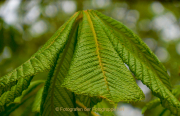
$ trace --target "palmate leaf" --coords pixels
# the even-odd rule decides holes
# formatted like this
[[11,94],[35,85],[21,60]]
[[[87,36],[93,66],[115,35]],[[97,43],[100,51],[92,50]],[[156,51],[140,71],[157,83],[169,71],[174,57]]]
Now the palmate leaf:
[[[180,115],[180,103],[171,92],[171,86],[167,72],[162,64],[142,40],[130,30],[122,24],[115,20],[96,11],[90,10],[81,11],[74,14],[54,35],[46,44],[25,63],[5,76],[0,78],[0,96],[5,98],[5,94],[9,92],[14,92],[13,87],[16,87],[18,83],[27,78],[31,81],[31,77],[38,73],[46,70],[50,70],[50,73],[45,85],[43,93],[40,113],[44,116],[69,115],[78,115],[77,112],[56,111],[55,107],[71,108],[76,107],[76,102],[77,95],[85,95],[89,99],[93,98],[93,97],[106,99],[112,103],[116,103],[120,101],[138,101],[144,98],[144,95],[142,91],[137,85],[135,80],[131,73],[132,72],[136,78],[140,80],[151,89],[154,95],[160,98],[162,105],[176,115]],[[19,84],[17,89],[21,88],[21,92],[27,88],[28,84],[23,84]],[[130,70],[124,65],[127,64]],[[14,100],[14,95],[13,97],[10,101]],[[94,104],[97,104],[96,99]],[[0,104],[7,104],[4,102]],[[20,95],[15,93],[17,96]]]

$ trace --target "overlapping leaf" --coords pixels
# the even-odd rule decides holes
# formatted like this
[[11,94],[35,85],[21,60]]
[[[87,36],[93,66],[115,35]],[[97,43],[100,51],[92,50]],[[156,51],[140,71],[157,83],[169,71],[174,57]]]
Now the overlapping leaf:
[[96,20],[86,11],[83,11],[83,19],[81,28],[80,33],[78,36],[78,40],[77,45],[73,57],[70,68],[66,77],[63,84],[65,87],[78,94],[83,94],[92,96],[96,96],[108,99],[110,101],[116,102],[123,101],[134,101],[141,100],[144,96],[143,92],[139,88],[136,83],[130,71],[127,69],[122,60],[118,55],[109,39],[105,34],[103,30]]
[[6,91],[10,90],[12,86],[16,84],[19,79],[24,78],[28,76],[30,77],[35,75],[40,72],[42,72],[46,70],[50,70],[54,63],[57,58],[58,54],[63,50],[67,42],[67,38],[66,37],[70,31],[70,30],[71,29],[66,27],[71,27],[74,21],[74,20],[78,14],[76,13],[62,26],[60,28],[49,40],[44,46],[33,55],[30,59],[20,66],[6,75],[0,78],[0,95],[4,93]]
[[[74,23],[74,21],[78,15],[78,13],[77,13],[59,29],[45,45],[36,53],[27,61],[22,65],[14,70],[8,74],[0,78],[0,110],[3,111],[4,109],[4,105],[9,103],[13,102],[15,98],[21,95],[22,91],[28,88],[29,84],[32,79],[33,75],[37,74],[38,72],[42,72],[45,70],[49,70],[53,65],[55,61],[56,58],[57,60],[57,55],[63,50],[68,40],[67,39],[68,36],[72,26]],[[61,32],[63,32],[64,33],[60,35]]]
[[65,111],[62,109],[67,108],[71,109],[75,107],[75,94],[65,88],[61,87],[62,82],[68,71],[71,61],[77,39],[79,22],[81,19],[81,13],[76,20],[74,19],[75,22],[74,25],[68,27],[66,27],[71,29],[71,31],[70,32],[68,28],[66,33],[67,37],[66,38],[68,42],[67,43],[62,53],[59,54],[59,58],[57,60],[55,64],[55,66],[51,71],[48,79],[44,89],[42,102],[41,107],[41,115],[46,116],[65,116],[70,115],[68,116],[73,116],[77,115],[77,112],[73,111]]
[[76,101],[78,101],[82,103],[82,104],[88,108],[91,108],[103,99],[96,97],[92,97],[84,95],[76,95]]
[[[161,104],[161,102],[159,98],[157,98],[153,100],[146,104],[147,105],[143,107],[142,112],[143,114],[146,110],[151,109],[152,109],[156,107]],[[178,100],[180,96],[180,86],[179,85],[174,87],[176,88],[172,90],[172,93]]]
[[105,100],[102,100],[102,101],[98,103],[98,104],[93,107],[93,111],[99,114],[101,115],[99,116],[116,116],[115,113],[115,111],[119,111],[117,110],[121,111],[121,109],[114,108],[118,106],[114,105],[113,105],[109,103]]
[[42,95],[43,89],[44,88],[40,88],[36,95],[32,108],[32,111],[35,112],[40,112],[40,107]]
[[24,90],[25,88],[26,90],[29,85],[32,78],[33,77],[27,77],[24,79],[25,78],[20,78],[22,79],[18,80],[17,85],[15,85],[11,88],[12,89],[4,93],[0,96],[0,112],[4,111],[5,109],[4,110],[5,105],[10,103],[14,101],[15,98],[21,95],[23,90]]
[[92,97],[84,95],[76,95],[76,103],[78,108],[78,106],[85,109],[86,108],[89,110],[85,111],[82,113],[82,111],[79,111],[78,114],[80,116],[88,115],[89,116],[94,114],[96,113],[92,111],[92,110],[94,106],[95,105],[99,102],[103,101],[102,100],[101,98],[96,97]]
[[164,107],[168,108],[173,114],[180,115],[180,104],[178,100],[174,97],[170,91],[171,91],[171,85],[169,79],[169,77],[166,70],[162,64],[142,40],[130,30],[122,24],[115,20],[100,13],[96,11],[91,11],[88,13],[92,14],[99,23],[106,34],[110,40],[113,45],[114,49],[116,50],[119,55],[119,56],[123,61],[125,63],[129,66],[130,70],[134,73],[137,79],[139,79],[152,90],[153,94],[159,97],[162,101],[162,103],[165,103]]
[[[18,82],[19,83],[11,88],[11,91],[8,91],[4,93],[3,95],[0,97],[1,108],[0,109],[1,111],[0,111],[0,114],[1,116],[9,116],[10,113],[13,112],[15,109],[22,105],[25,101],[27,101],[29,98],[32,97],[33,95],[36,94],[37,90],[39,89],[40,86],[42,88],[42,85],[43,85],[44,81],[42,80],[35,81],[30,83],[29,87],[26,90],[22,92],[23,89],[25,89],[25,88],[21,88],[22,82],[24,84],[24,87],[26,87],[26,84],[29,84],[28,82],[30,82],[29,80],[26,80],[26,78],[22,79],[19,80],[19,82]],[[27,79],[29,79],[28,77]],[[23,94],[21,95],[21,93]],[[21,96],[19,96],[20,94]],[[18,95],[19,97],[17,97]],[[15,98],[17,98],[15,99]],[[22,80],[22,81],[21,81]]]
[[39,89],[43,87],[45,81],[43,80],[39,80],[31,82],[27,89],[23,91],[21,96],[17,97],[14,101],[15,103],[19,103],[23,101],[25,99],[26,99],[32,95],[36,94],[36,93]]

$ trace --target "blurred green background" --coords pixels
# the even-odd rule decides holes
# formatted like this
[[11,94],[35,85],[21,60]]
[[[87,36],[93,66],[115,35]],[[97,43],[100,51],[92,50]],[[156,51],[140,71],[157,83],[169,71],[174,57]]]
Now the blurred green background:
[[[0,1],[0,77],[4,75],[10,71],[14,69],[23,63],[41,47],[55,32],[59,27],[73,15],[76,11],[90,9],[94,9],[99,11],[106,15],[111,17],[121,22],[142,38],[142,39],[156,55],[159,59],[166,67],[169,75],[172,76],[170,80],[173,86],[180,84],[180,2],[167,2],[162,0],[158,1],[153,1],[149,0],[145,1],[141,0],[126,2],[128,1],[98,0],[70,0],[72,1],[64,0],[49,1],[47,0],[9,0],[5,1]],[[155,108],[146,112],[145,114],[141,114],[141,110],[144,105],[149,101],[155,98],[151,93],[149,89],[139,81],[137,83],[141,88],[146,95],[146,99],[140,102],[134,103],[120,103],[118,107],[124,107],[124,111],[115,112],[117,116],[158,116],[161,112],[163,110],[161,106]],[[13,113],[12,116],[20,116],[26,108],[30,105],[30,100]],[[39,74],[33,80],[43,79],[47,79],[47,72]],[[29,113],[30,116],[34,114]]]

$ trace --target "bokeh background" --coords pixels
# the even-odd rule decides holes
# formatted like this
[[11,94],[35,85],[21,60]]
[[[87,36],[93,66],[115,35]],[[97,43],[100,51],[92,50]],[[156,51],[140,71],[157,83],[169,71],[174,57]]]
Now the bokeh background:
[[[59,27],[73,15],[76,11],[90,9],[94,9],[99,11],[106,15],[111,17],[121,22],[128,27],[141,38],[157,56],[167,69],[168,73],[171,77],[170,80],[173,86],[180,84],[180,2],[174,1],[176,2],[157,1],[153,1],[149,0],[145,1],[141,0],[134,1],[102,0],[70,0],[72,1],[64,0],[49,1],[47,0],[8,0],[4,1],[0,1],[0,77],[4,75],[10,71],[14,69],[23,63],[40,48],[44,45],[44,44],[55,32]],[[140,102],[130,103],[119,103],[118,107],[124,107],[124,111],[115,112],[117,116],[158,116],[161,112],[163,110],[161,106],[159,106],[151,110],[148,110],[145,114],[141,114],[141,110],[144,105],[149,101],[155,98],[151,93],[149,89],[139,81],[136,82],[141,88],[145,94],[146,98]],[[21,107],[13,112],[10,116],[23,116],[23,112],[29,105],[30,100]],[[39,74],[33,80],[43,79],[47,79],[47,72]],[[33,116],[33,113],[29,113],[29,116]]]

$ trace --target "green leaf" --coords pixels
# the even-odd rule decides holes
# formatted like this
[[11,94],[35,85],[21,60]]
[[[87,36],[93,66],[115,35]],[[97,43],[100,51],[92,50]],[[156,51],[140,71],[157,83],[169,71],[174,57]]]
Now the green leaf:
[[69,108],[71,109],[75,107],[75,94],[63,87],[61,87],[62,82],[68,71],[72,57],[76,43],[77,39],[76,40],[78,33],[78,29],[79,23],[77,22],[81,21],[82,14],[78,13],[79,15],[73,18],[74,23],[75,24],[71,23],[68,25],[67,26],[64,33],[66,33],[66,35],[65,39],[68,41],[62,53],[60,53],[56,63],[55,64],[54,68],[50,71],[49,77],[46,82],[44,90],[43,95],[41,106],[41,115],[44,116],[66,116],[68,115],[73,116],[77,115],[77,112],[71,111],[61,111],[61,108]]
[[25,101],[29,99],[24,100],[24,101],[20,103],[16,103],[14,102],[8,105],[7,107],[6,105],[4,109],[6,109],[2,112],[0,112],[0,116],[8,116],[15,110],[25,102],[27,102]]
[[[0,113],[6,115],[4,114],[8,115],[17,108],[21,105],[28,99],[37,92],[36,90],[40,89],[37,87],[45,82],[41,80],[35,81],[30,83],[29,87],[25,90],[24,90],[25,88],[23,87],[27,87],[26,84],[29,84],[30,81],[25,79],[20,79],[17,85],[13,86],[11,89],[11,91],[8,91],[6,92],[0,97],[1,109]],[[29,78],[30,77],[26,78],[29,79]],[[31,77],[30,79],[32,79]]]
[[25,78],[20,78],[22,79],[18,80],[17,85],[14,85],[11,89],[11,90],[4,93],[0,96],[0,112],[4,111],[5,109],[4,110],[5,105],[10,103],[14,101],[15,98],[21,95],[23,90],[26,89],[27,89],[28,85],[29,87],[30,82],[32,79],[32,77],[27,77]]
[[[146,104],[147,105],[143,107],[142,112],[143,113],[145,113],[146,110],[155,108],[156,107],[161,104],[161,102],[159,98],[157,98],[153,100]],[[172,93],[178,100],[180,96],[180,86],[178,85],[174,87],[176,88],[172,90]]]
[[173,90],[172,92],[175,97],[179,99],[180,95],[180,85],[176,85]]
[[78,35],[78,39],[76,48],[72,59],[70,68],[66,77],[63,82],[63,86],[69,89],[77,94],[82,94],[91,96],[95,96],[108,99],[108,100],[113,102],[126,101],[137,101],[143,99],[144,95],[140,88],[137,85],[131,73],[124,64],[122,60],[117,53],[109,39],[105,34],[102,28],[95,19],[91,16],[89,12],[83,10],[83,19],[80,31],[80,35]]
[[78,111],[78,115],[81,116],[88,115],[89,116],[91,113],[93,116],[92,109],[94,106],[95,105],[99,102],[101,102],[102,99],[100,98],[87,96],[85,95],[76,95],[76,101],[77,107],[80,107],[85,109],[86,108],[89,110],[85,111],[84,112],[82,115],[82,111]]
[[36,95],[32,108],[32,111],[35,112],[40,112],[40,107],[42,95],[43,91],[43,87],[41,88],[40,88]]
[[[70,108],[76,108],[76,98],[75,94],[89,96],[86,98],[90,99],[93,97],[106,99],[112,103],[122,101],[138,101],[144,98],[144,95],[142,91],[137,85],[132,73],[134,74],[136,78],[140,80],[151,89],[154,95],[160,98],[162,105],[176,115],[180,115],[180,103],[171,92],[171,86],[166,69],[144,42],[128,28],[119,22],[96,11],[90,10],[86,10],[74,14],[53,36],[45,45],[26,62],[22,65],[8,74],[0,78],[0,105],[3,110],[4,105],[13,101],[15,97],[21,95],[22,91],[27,88],[33,76],[40,72],[47,70],[51,70],[44,89],[41,106],[41,115],[45,116],[52,115],[50,116],[63,115],[77,115],[77,112],[63,112],[57,111],[56,107]],[[84,103],[91,107],[99,101],[86,100]],[[129,70],[125,65],[126,63],[129,67]]]
[[23,111],[21,115],[18,116],[32,116],[32,110],[33,102],[31,102],[29,103],[28,104],[27,108]]
[[33,95],[34,93],[35,95],[37,91],[41,88],[43,87],[41,86],[43,86],[45,81],[43,80],[39,80],[31,82],[28,88],[22,92],[22,95],[18,97],[13,101],[16,103],[18,103],[23,102],[21,101]]
[[76,100],[80,102],[85,106],[88,108],[91,108],[103,99],[100,98],[87,96],[85,95],[76,95]]
[[64,48],[67,42],[67,36],[70,30],[69,31],[70,27],[67,31],[67,27],[71,25],[74,21],[78,14],[79,13],[75,13],[64,25],[60,27],[60,28],[46,43],[43,47],[39,50],[28,60],[23,64],[6,75],[0,78],[0,95],[1,95],[6,91],[10,90],[11,88],[11,87],[15,85],[19,79],[24,78],[28,76],[29,77],[36,75],[37,73],[50,70],[53,65],[59,54]]
[[118,109],[114,108],[117,106],[111,104],[107,101],[106,100],[102,100],[102,101],[98,103],[98,104],[93,107],[93,111],[98,113],[99,114],[101,115],[99,116],[115,116],[115,111]]
[[160,99],[155,99],[153,100],[148,103],[147,103],[145,107],[143,107],[142,112],[143,115],[147,109],[151,109],[156,107],[161,104],[161,103]]
[[169,77],[166,70],[162,64],[153,53],[142,40],[129,29],[125,26],[117,21],[100,13],[96,11],[89,11],[93,16],[96,20],[103,30],[105,34],[103,35],[108,36],[108,37],[113,45],[114,49],[116,50],[119,55],[119,56],[123,61],[125,63],[128,65],[131,71],[135,75],[137,79],[139,79],[146,85],[151,89],[153,94],[161,99],[162,102],[164,107],[169,109],[173,114],[180,115],[180,105],[179,101],[175,98],[171,92],[171,85],[169,79]]

